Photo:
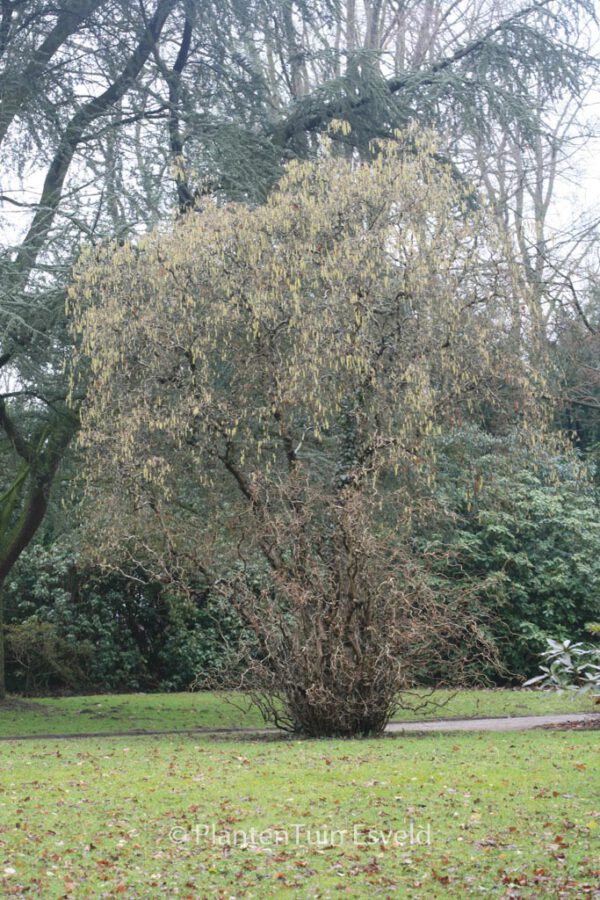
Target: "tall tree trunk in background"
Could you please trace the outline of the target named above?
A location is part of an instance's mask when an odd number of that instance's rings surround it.
[[[0,397],[0,424],[8,436],[16,455],[20,458],[22,465],[12,485],[0,499],[0,699],[6,694],[5,667],[5,610],[3,602],[4,587],[10,572],[24,550],[28,547],[43,521],[48,507],[52,485],[59,466],[77,425],[77,417],[66,410],[51,432],[46,428],[32,440],[27,440],[19,431],[7,411],[4,400]]]
[[[56,395],[55,385],[49,392],[52,398],[44,397],[44,389],[35,385],[29,396],[43,402],[43,423],[29,424],[31,409],[27,402],[18,408],[25,411],[24,420],[17,422],[7,404],[14,395],[14,385],[22,385],[19,358],[29,353],[33,335],[47,338],[48,360],[39,367],[42,373],[51,371],[52,316],[40,326],[39,315],[45,304],[36,305],[31,285],[53,235],[56,219],[60,214],[65,184],[75,156],[93,126],[116,106],[135,84],[155,49],[166,21],[181,0],[157,0],[153,15],[145,17],[129,55],[102,92],[79,104],[65,124],[51,155],[39,200],[33,208],[33,215],[20,246],[13,248],[13,259],[5,268],[10,311],[15,306],[26,311],[24,315],[8,317],[9,326],[0,337],[0,368],[9,371],[6,393],[0,392],[0,431],[7,439],[19,469],[5,493],[0,493],[0,595],[10,571],[36,534],[46,514],[53,480],[77,426],[77,416],[65,407],[67,388],[63,385]],[[0,145],[10,142],[10,125],[26,108],[36,93],[35,89],[54,56],[97,10],[105,5],[106,0],[84,0],[65,4],[50,32],[33,53],[18,82],[6,75],[0,81]],[[0,697],[5,696],[5,633],[4,610],[0,605]],[[65,361],[59,357],[55,364],[58,372]],[[68,278],[67,267],[61,277]]]
[[[3,587],[1,582],[0,584],[0,700],[5,699],[6,695],[5,661],[5,647],[4,624],[4,608]]]

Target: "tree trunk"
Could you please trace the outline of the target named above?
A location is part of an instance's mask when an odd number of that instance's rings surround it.
[[[0,607],[0,699],[4,697],[6,689],[5,670],[5,613],[2,596],[7,577],[23,551],[28,547],[45,517],[48,506],[51,487],[61,461],[77,426],[77,418],[71,415],[59,425],[42,450],[35,450],[36,442],[26,440],[14,425],[0,397],[0,424],[8,436],[18,457],[24,461],[25,466],[8,495],[4,495],[5,503],[10,505],[0,518]],[[21,499],[20,489],[28,488],[25,496]]]
[[[3,587],[3,582],[0,580],[0,701],[4,700],[6,696],[5,658],[4,625],[4,610]]]

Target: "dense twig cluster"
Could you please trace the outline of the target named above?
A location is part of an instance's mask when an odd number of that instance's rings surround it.
[[[481,629],[474,596],[468,589],[432,583],[431,574],[401,534],[407,524],[398,522],[393,530],[384,522],[379,502],[362,491],[357,483],[326,496],[295,478],[270,494],[268,510],[257,512],[253,541],[267,546],[273,575],[266,587],[257,587],[243,574],[220,588],[224,600],[233,605],[247,627],[250,638],[234,654],[230,686],[249,691],[266,718],[285,729],[314,736],[380,734],[398,705],[400,693],[414,687],[420,677],[433,670],[444,671],[448,683],[459,685],[465,667],[484,654],[489,660],[493,655]]]

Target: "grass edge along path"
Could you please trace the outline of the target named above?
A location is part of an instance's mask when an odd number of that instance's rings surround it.
[[[528,731],[537,728],[551,728],[566,730],[600,730],[600,713],[590,712],[529,716],[514,716],[461,719],[448,719],[421,721],[390,721],[385,730],[386,736],[411,733],[500,732]],[[258,727],[193,728],[166,730],[136,730],[105,732],[71,733],[41,733],[21,735],[0,736],[0,742],[24,741],[79,740],[90,738],[133,737],[174,737],[181,736],[220,737],[242,740],[246,738],[264,739],[282,738],[295,739],[303,737],[272,727]]]
[[[264,723],[257,709],[250,706],[245,698],[237,696],[231,698],[215,693],[190,692],[170,694],[128,694],[36,699],[27,700],[14,698],[0,707],[0,737],[41,735],[187,731],[200,729],[217,730],[236,728],[263,729]],[[590,696],[576,697],[529,691],[505,690],[470,690],[457,692],[437,691],[430,696],[436,705],[423,707],[413,695],[414,710],[398,709],[393,721],[413,722],[430,720],[532,715],[571,714],[599,711],[599,707]]]

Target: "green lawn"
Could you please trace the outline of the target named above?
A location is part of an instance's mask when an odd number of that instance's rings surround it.
[[[258,741],[181,737],[91,738],[74,741],[6,742],[0,745],[0,896],[26,897],[214,897],[218,898],[437,897],[593,897],[600,878],[600,774],[597,733],[533,733],[438,735],[347,741]]]
[[[0,706],[0,736],[73,733],[84,734],[99,732],[173,730],[194,728],[253,727],[263,724],[259,713],[241,698],[233,705],[219,695],[207,693],[180,693],[176,694],[145,694],[109,695],[31,700],[15,706]],[[453,696],[449,691],[436,691],[433,700],[446,705],[412,711],[404,709],[398,710],[395,719],[407,721],[432,718],[517,715],[599,710],[590,697],[574,698],[567,695],[545,694],[533,691],[483,690],[479,691],[462,691]],[[411,700],[418,706],[417,698]]]

